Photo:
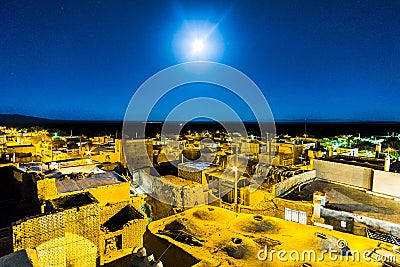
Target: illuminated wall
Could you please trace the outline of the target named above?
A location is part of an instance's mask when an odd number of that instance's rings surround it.
[[[371,168],[356,166],[352,165],[333,162],[322,160],[314,160],[313,166],[316,171],[316,177],[326,179],[328,180],[358,187],[370,190],[372,189],[372,170]]]
[[[58,196],[57,189],[55,181],[55,178],[44,178],[46,179],[37,180],[36,183],[37,183],[38,197],[40,199],[48,200],[49,199],[53,199],[57,197]]]
[[[96,266],[97,250],[99,239],[100,226],[99,221],[99,207],[97,202],[56,212],[42,214],[29,218],[25,218],[12,224],[13,232],[13,245],[14,251],[30,248],[37,249],[39,266]]]
[[[125,201],[129,200],[130,196],[130,184],[127,182],[123,182],[125,183],[120,183],[111,185],[88,189],[88,190],[99,202],[102,206],[108,203],[113,203],[118,202]]]
[[[127,205],[121,208],[120,204],[115,204],[107,211],[114,210],[114,214],[102,223],[100,234],[100,244],[99,248],[100,252],[100,265],[117,259],[127,255],[131,254],[133,249],[143,247],[143,236],[146,230],[147,222],[147,218],[145,214],[130,205]],[[110,215],[106,210],[103,211]],[[101,216],[105,219],[107,217]]]
[[[395,173],[376,170],[374,170],[373,179],[373,184],[372,191],[383,194],[398,197],[400,197],[400,175],[399,173]]]
[[[135,139],[133,140],[125,140],[125,145],[123,153],[126,155],[126,161],[129,165],[130,168],[137,169],[147,166],[149,167],[152,166],[153,160],[153,140],[149,139]]]

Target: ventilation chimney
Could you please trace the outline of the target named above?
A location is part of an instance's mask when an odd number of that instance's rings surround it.
[[[387,156],[385,158],[384,171],[389,172],[390,170],[391,159],[388,153]]]

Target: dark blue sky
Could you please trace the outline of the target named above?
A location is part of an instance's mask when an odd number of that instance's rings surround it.
[[[76,119],[121,120],[134,91],[149,77],[164,68],[187,60],[184,42],[191,38],[190,28],[204,30],[217,25],[208,42],[213,49],[204,59],[216,61],[235,67],[249,76],[263,91],[270,105],[276,120],[316,119],[321,120],[400,120],[400,1],[279,1],[181,1],[14,1],[2,0],[0,4],[0,86],[1,90],[0,113],[16,113],[56,119]],[[165,103],[155,114],[154,119],[161,118],[170,107],[163,109]],[[180,96],[178,90],[174,97],[175,103]]]

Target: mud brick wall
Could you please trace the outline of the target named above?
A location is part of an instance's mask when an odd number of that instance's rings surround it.
[[[186,207],[190,207],[205,204],[208,199],[208,185],[199,186],[191,187],[185,187],[184,193],[182,197],[182,186],[164,182],[163,180],[158,177],[150,175],[143,171],[141,171],[133,175],[133,179],[137,181],[141,184],[142,189],[148,192],[152,192],[152,196],[158,200],[173,206],[182,206],[182,204]]]
[[[37,187],[38,195],[39,199],[43,199],[45,200],[52,199],[56,198],[58,193],[55,181],[55,178],[45,178],[47,179],[37,180]]]
[[[331,181],[345,184],[358,187],[369,190],[373,189],[372,188],[372,176],[373,170],[369,168],[340,163],[333,162],[322,160],[314,160],[314,168],[316,171],[316,177],[321,178]]]
[[[316,172],[317,171],[313,170],[312,171],[308,171],[301,174],[296,175],[285,180],[284,181],[274,185],[273,187],[273,191],[276,197],[283,195],[297,185],[315,178],[316,176]]]
[[[300,212],[306,212],[307,218],[307,224],[312,224],[313,206],[314,205],[310,202],[300,201],[292,201],[280,198],[275,198],[273,201],[277,207],[275,210],[275,217],[277,217],[283,219],[285,218],[285,208],[288,208],[292,210],[296,210]]]
[[[145,232],[148,223],[147,218],[145,214],[139,211],[136,211],[144,217],[140,219],[134,219],[129,221],[124,224],[122,229],[115,231],[111,232],[107,231],[103,228],[100,232],[100,243],[99,247],[100,257],[100,263],[103,264],[130,254],[131,254],[133,249],[143,247],[143,236]],[[114,237],[122,238],[122,247],[116,250],[106,251],[106,240]],[[114,205],[107,209],[102,217],[102,221],[110,215],[112,211],[118,212],[118,209],[126,206],[121,207],[120,205]]]
[[[53,213],[55,214],[42,215],[21,220],[13,224],[13,245],[14,251],[21,250],[27,248],[34,248],[45,242],[49,241],[53,239],[60,238],[64,237],[65,227],[64,222],[64,218],[62,213]]]
[[[131,221],[126,225],[124,227],[122,233],[123,239],[122,243],[122,247],[123,249],[127,249],[139,247],[143,247],[143,236],[146,230],[147,224],[147,218],[143,219],[136,219]]]
[[[100,224],[104,224],[107,221],[113,216],[130,203],[129,201],[121,201],[121,202],[110,204],[103,206],[101,206],[100,211]]]
[[[379,193],[388,195],[396,197],[400,197],[400,173],[395,173],[376,170],[374,170],[373,179],[372,191]]]
[[[193,170],[195,169],[184,166],[179,166],[178,171],[178,176],[188,180],[190,180],[201,184],[202,182],[202,171],[195,171]]]
[[[64,216],[65,232],[71,233],[76,235],[81,236],[90,241],[97,246],[99,243],[100,219],[99,214],[99,208],[98,204],[92,204],[84,206],[77,208],[69,209],[63,212]]]
[[[99,208],[97,203],[87,205],[53,213],[42,214],[15,222],[12,227],[13,229],[13,245],[14,251],[30,248],[36,248],[38,254],[39,266],[95,266],[96,260],[98,253],[100,225],[99,222]]]

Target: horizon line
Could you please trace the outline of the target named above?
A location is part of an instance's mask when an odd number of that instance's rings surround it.
[[[281,120],[269,121],[243,120],[241,121],[220,121],[226,123],[275,123],[299,123],[303,124],[308,123],[400,123],[400,120],[371,120],[339,119],[279,119]],[[152,123],[165,123],[165,121],[159,120],[137,121],[133,120],[129,121],[125,121],[124,119],[63,119],[45,118],[34,116],[19,114],[10,114],[2,113],[0,116],[18,116],[30,118],[40,120],[44,120],[48,122],[113,122],[118,123],[129,122]],[[167,121],[173,123],[218,123],[218,121],[210,120],[196,120],[187,122],[183,121]],[[19,121],[6,120],[9,122],[13,122],[17,123]],[[25,123],[29,123],[27,120]],[[32,121],[33,124],[36,121]],[[19,123],[22,123],[21,120]]]

